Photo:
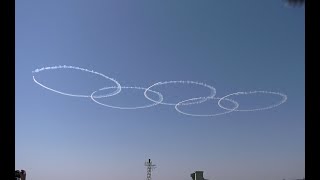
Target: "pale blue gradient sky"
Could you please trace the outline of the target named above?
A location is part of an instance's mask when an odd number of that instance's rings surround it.
[[[286,8],[281,0],[266,1],[262,0],[231,1],[213,0],[83,0],[32,0],[28,1],[16,0],[16,169],[27,169],[28,179],[37,180],[92,180],[99,179],[140,180],[146,178],[146,169],[142,164],[150,157],[158,167],[153,174],[154,180],[191,180],[190,174],[196,170],[203,170],[205,178],[219,180],[259,180],[302,178],[305,174],[305,93],[304,8]],[[238,91],[262,90],[281,92],[288,95],[288,101],[280,106],[270,110],[255,112],[234,112],[226,115],[209,118],[190,117],[177,113],[172,106],[156,106],[151,108],[132,111],[118,110],[100,106],[87,98],[76,98],[64,96],[47,90],[33,82],[31,72],[37,68],[65,64],[91,69],[116,79],[125,86],[136,86],[147,87],[159,81],[176,80],[190,80],[202,82],[214,86],[219,97]],[[38,78],[47,85],[59,89],[90,92],[102,86],[85,72],[54,72],[39,74]],[[132,91],[124,90],[127,94],[112,97],[109,101],[117,105],[140,105],[148,102],[139,91],[134,91],[138,96],[129,96]],[[183,91],[171,92],[175,94],[199,93],[200,90],[187,90],[176,88]],[[210,107],[208,103],[199,109],[211,113],[220,111]],[[245,105],[244,101],[239,101],[240,107]],[[166,98],[171,94],[163,92]]]

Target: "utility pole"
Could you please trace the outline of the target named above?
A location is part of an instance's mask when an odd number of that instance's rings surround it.
[[[156,165],[152,164],[151,159],[149,159],[146,163],[145,161],[145,166],[147,166],[147,179],[145,180],[151,180],[151,171],[155,169],[156,167]]]

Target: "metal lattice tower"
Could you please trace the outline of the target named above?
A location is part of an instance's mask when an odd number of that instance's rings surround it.
[[[147,179],[145,180],[151,180],[151,171],[156,168],[156,165],[152,164],[151,160],[149,158],[149,161],[145,162],[145,166],[147,166]]]

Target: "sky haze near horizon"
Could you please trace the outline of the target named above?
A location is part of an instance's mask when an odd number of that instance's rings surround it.
[[[185,0],[181,1],[173,0],[150,1],[144,0],[54,0],[32,0],[28,1],[16,0],[16,60],[15,64],[16,102],[15,116],[16,120],[16,169],[26,169],[28,179],[37,180],[90,180],[100,179],[137,180],[146,179],[146,169],[143,162],[150,158],[158,166],[152,174],[154,180],[172,179],[179,180],[191,180],[190,174],[197,170],[203,170],[205,178],[217,180],[261,180],[303,178],[305,174],[305,38],[305,12],[304,7],[287,8],[281,0],[264,1],[260,0],[233,1]],[[258,90],[280,92],[288,95],[288,100],[283,104],[270,110],[250,112],[233,112],[225,115],[213,117],[192,117],[180,114],[171,106],[159,105],[145,109],[131,110],[121,110],[100,106],[88,98],[78,98],[61,95],[43,88],[35,83],[32,78],[32,71],[38,68],[58,65],[70,65],[96,71],[115,79],[123,86],[137,86],[146,88],[159,81],[186,80],[201,82],[215,87],[219,98],[234,92]],[[105,86],[115,86],[112,82],[88,73],[77,71],[58,70],[36,74],[36,78],[48,86],[69,92],[82,93],[89,93]],[[151,102],[144,98],[143,91],[123,89],[120,94],[101,101],[120,106],[144,105]],[[207,89],[199,86],[181,87],[176,85],[167,92],[161,87],[157,87],[166,100],[170,101],[179,96],[187,97],[207,93]],[[197,108],[185,107],[190,112],[216,113],[222,110],[205,102]],[[240,107],[249,106],[244,99],[240,99]],[[263,104],[263,100],[255,100],[255,104]],[[270,100],[267,95],[264,100]]]

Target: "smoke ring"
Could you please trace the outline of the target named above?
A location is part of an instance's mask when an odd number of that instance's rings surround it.
[[[206,98],[211,98],[215,96],[216,94],[216,90],[215,88],[211,86],[200,82],[190,81],[166,81],[162,82],[159,82],[152,85],[145,89],[144,95],[147,99],[156,103],[157,101],[156,101],[148,96],[147,93],[153,87],[166,84],[175,84],[179,83],[184,84],[194,84],[203,86],[209,88],[211,91],[210,95],[206,97],[197,97],[202,100],[199,101],[190,103],[181,103],[184,105],[189,105],[194,104],[201,103],[207,100]],[[173,103],[159,102],[159,104],[166,105],[170,105],[174,106],[178,103]]]
[[[202,98],[207,100],[210,99],[217,99],[222,100],[222,98],[214,97],[204,98],[205,97],[201,97],[199,98],[194,98],[186,100],[180,102],[175,105],[175,109],[180,113],[186,115],[196,117],[211,117],[215,116],[222,115],[233,112],[234,111],[239,107],[239,104],[237,102],[227,98],[223,99],[224,100],[232,102],[235,106],[235,107],[226,111],[222,113],[210,114],[196,114],[188,113],[184,112],[177,107],[180,106],[184,105],[184,102],[188,101],[192,101],[195,100],[200,99]]]
[[[94,94],[98,92],[99,91],[109,89],[116,88],[118,87],[105,87],[93,92],[90,97],[94,102],[103,106],[104,106],[117,109],[127,110],[132,109],[130,110],[138,109],[142,109],[150,107],[157,105],[163,101],[163,97],[161,93],[155,91],[149,90],[147,90],[158,95],[160,100],[148,105],[141,106],[129,107],[124,107],[114,106],[102,103],[98,101],[94,98]],[[127,87],[123,86],[122,89],[133,89],[146,90],[146,88],[138,87]]]
[[[278,92],[262,91],[251,91],[247,92],[240,92],[232,93],[223,97],[218,101],[218,105],[222,108],[227,110],[231,110],[221,105],[221,101],[225,98],[235,95],[240,95],[253,94],[257,93],[270,94],[278,95],[282,97],[282,100],[277,103],[270,106],[260,108],[252,109],[236,109],[233,111],[240,111],[245,112],[252,111],[256,111],[270,109],[278,106],[287,101],[287,95]]]
[[[114,79],[107,76],[101,73],[83,68],[73,66],[69,66],[63,65],[64,66],[58,65],[60,66],[45,67],[38,69],[37,68],[34,72],[33,70],[32,73],[38,73],[42,71],[48,70],[63,69],[74,69],[78,70],[95,74],[103,77],[106,79],[113,81],[116,85],[117,89],[113,92],[106,95],[98,96],[94,98],[98,98],[107,97],[113,96],[121,92],[121,85]],[[77,97],[83,97],[87,98],[91,97],[90,95],[72,94],[59,91],[48,87],[42,84],[36,80],[34,76],[33,77],[34,82],[41,86],[42,87],[54,92],[64,95],[68,96]]]

